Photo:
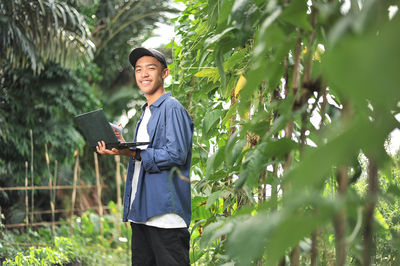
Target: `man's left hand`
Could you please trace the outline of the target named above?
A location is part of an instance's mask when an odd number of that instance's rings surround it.
[[[98,146],[96,146],[96,149],[99,154],[106,155],[120,155],[130,157],[134,157],[136,152],[131,150],[128,148],[124,149],[120,149],[112,148],[111,150],[106,148],[106,145],[104,141],[99,141],[98,144]]]

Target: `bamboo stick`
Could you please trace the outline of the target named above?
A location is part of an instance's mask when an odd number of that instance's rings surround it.
[[[32,227],[37,226],[41,226],[50,225],[53,223],[51,222],[37,222],[35,223],[31,223],[30,226]],[[18,224],[6,224],[5,226],[6,228],[10,228],[23,227],[27,225],[24,223],[20,223]],[[55,221],[54,223],[55,225],[68,224],[68,222],[66,221]]]
[[[103,234],[103,228],[101,218],[103,215],[103,211],[101,199],[101,188],[100,175],[98,161],[98,157],[96,152],[94,152],[94,161],[95,165],[96,181],[97,193],[98,209],[98,213],[100,218],[99,221],[101,237]]]
[[[76,156],[74,169],[73,182],[73,187],[71,200],[71,204],[70,223],[70,232],[72,232],[73,218],[74,212],[74,208],[76,197],[77,181],[78,177],[79,159],[79,153],[77,149],[74,154],[74,156]]]
[[[75,207],[74,209],[75,211],[80,210],[78,211],[93,210],[97,210],[98,208],[97,204],[96,206],[91,206],[84,208]],[[54,212],[57,213],[69,213],[72,211],[69,209],[55,209]],[[51,214],[51,210],[42,210],[40,211],[35,211],[34,214]],[[107,206],[103,206],[103,210],[106,210],[111,208]],[[30,211],[29,214],[31,213]]]
[[[117,195],[117,206],[118,214],[121,214],[122,206],[121,193],[120,189],[121,183],[120,162],[120,156],[118,155],[116,157],[115,155],[116,171],[115,179],[116,177]],[[120,236],[120,223],[116,224],[117,228],[118,236]]]
[[[0,187],[0,191],[10,191],[29,190],[47,190],[51,189],[51,187],[47,186],[29,186],[27,187],[23,186],[20,186],[16,187]],[[54,186],[52,187],[53,189],[58,190],[69,189],[73,189],[73,185],[61,185],[57,186]],[[77,185],[76,188],[81,189],[89,189],[94,187],[98,187],[95,185]],[[102,188],[108,188],[108,185],[101,185]]]
[[[20,227],[26,226],[26,223],[18,223],[14,224],[7,224],[3,225],[7,228],[11,228]],[[40,222],[34,223],[29,224],[29,226],[34,226],[51,225],[52,223],[53,222],[49,222],[43,221],[45,222]],[[53,212],[58,213],[67,213],[71,211],[68,209],[61,209],[57,210],[57,209]],[[93,210],[98,209],[98,206],[93,206],[83,209],[78,209],[82,211],[89,210]],[[51,210],[47,210],[43,211],[35,211],[34,214],[40,214],[51,213]],[[63,221],[55,221],[54,224],[56,225],[63,224],[67,224],[71,222]],[[103,210],[110,209],[110,207],[106,206],[102,206]],[[1,207],[0,209],[0,215],[1,213]],[[31,214],[31,212],[28,213]]]
[[[54,211],[53,196],[53,191],[52,177],[50,169],[50,161],[48,152],[47,143],[45,143],[45,156],[47,168],[49,176],[49,179],[48,184],[50,188],[49,190],[50,194],[50,198],[49,201],[51,210],[52,224],[51,223],[52,234],[54,237],[55,233],[55,227],[54,223],[55,219]]]
[[[31,185],[33,188],[34,184],[33,167],[33,157],[34,159],[33,150],[33,133],[32,129],[30,129],[30,133],[31,151],[31,161],[30,165],[31,179]],[[33,213],[34,209],[34,189],[32,189],[31,194],[31,204],[32,208],[31,223],[35,222],[34,221]]]
[[[57,170],[58,162],[59,161],[55,160],[55,165],[53,177],[54,179],[52,193],[53,191],[52,195],[53,195],[52,201],[54,210],[53,210],[52,215],[52,219],[53,221],[55,220],[55,216],[56,200],[56,189],[54,189],[54,186],[56,186],[57,178]]]
[[[25,219],[26,229],[28,229],[29,223],[29,206],[28,195],[28,191],[29,190],[25,189]],[[28,186],[28,170],[29,164],[28,166],[28,161],[25,161],[25,188],[29,187]]]

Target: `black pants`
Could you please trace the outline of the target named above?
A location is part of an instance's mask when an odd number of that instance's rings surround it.
[[[154,227],[141,224],[131,223],[132,233],[131,245],[132,257],[132,265],[144,266],[148,265],[167,266],[190,265],[189,255],[190,235],[187,228],[181,228],[167,229]]]

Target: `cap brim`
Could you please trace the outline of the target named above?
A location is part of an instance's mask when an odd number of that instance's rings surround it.
[[[129,60],[132,66],[135,67],[137,60],[143,56],[152,56],[154,57],[153,53],[147,49],[142,47],[138,47],[140,48],[136,48],[133,50],[132,51],[129,56]]]

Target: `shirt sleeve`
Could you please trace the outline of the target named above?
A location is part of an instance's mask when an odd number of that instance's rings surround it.
[[[169,169],[175,166],[180,166],[186,164],[187,157],[192,144],[192,140],[193,124],[187,112],[182,108],[173,107],[166,110],[166,121],[165,125],[166,135],[166,143],[160,148],[148,148],[141,153],[142,159],[142,165],[147,172],[154,173]]]

